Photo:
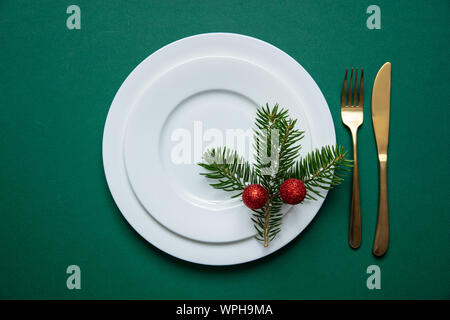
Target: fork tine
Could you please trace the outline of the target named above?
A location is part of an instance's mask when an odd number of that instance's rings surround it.
[[[359,95],[359,107],[363,108],[364,98],[364,70],[362,67],[361,72],[360,84]]]
[[[346,69],[345,76],[342,89],[341,98],[341,108],[344,108],[346,105],[346,93],[347,81],[347,77],[348,69]]]
[[[352,67],[350,81],[350,85],[348,93],[348,97],[347,106],[351,107],[353,105],[352,102],[352,92],[353,76],[353,69]]]
[[[353,96],[353,101],[352,106],[357,107],[357,86],[358,72],[358,68],[356,68],[355,77],[354,87]]]

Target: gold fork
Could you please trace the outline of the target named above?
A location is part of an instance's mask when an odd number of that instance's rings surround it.
[[[353,176],[352,199],[350,216],[349,237],[349,246],[355,249],[360,247],[361,243],[361,216],[360,199],[359,176],[357,150],[357,131],[363,122],[363,106],[364,96],[363,94],[364,72],[361,68],[361,74],[358,98],[357,95],[357,90],[358,68],[356,68],[354,84],[353,88],[353,75],[354,71],[352,67],[349,88],[347,95],[347,82],[348,68],[346,71],[341,96],[341,115],[342,121],[349,129],[352,135],[354,160],[353,167]]]

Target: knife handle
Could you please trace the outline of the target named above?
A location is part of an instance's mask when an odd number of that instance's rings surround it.
[[[388,204],[387,175],[387,159],[380,159],[379,164],[379,194],[378,215],[376,232],[373,247],[373,254],[379,257],[384,255],[388,248],[389,238],[389,227]]]
[[[353,173],[353,177],[352,198],[350,215],[349,236],[349,244],[351,248],[356,249],[360,247],[361,243],[361,213],[360,198],[359,175],[358,161],[357,150],[357,131],[352,129],[353,149],[354,154]]]

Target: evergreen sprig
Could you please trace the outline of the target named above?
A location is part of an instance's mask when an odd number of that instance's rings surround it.
[[[233,151],[224,147],[222,148],[207,150],[203,157],[204,162],[198,164],[209,172],[199,173],[210,179],[215,179],[217,182],[209,184],[214,188],[227,191],[236,192],[232,197],[233,198],[240,196],[247,185],[258,183],[258,177],[251,165],[236,153],[238,151]]]
[[[256,238],[263,242],[265,247],[281,230],[283,214],[281,211],[283,202],[279,194],[279,190],[282,183],[289,178],[295,178],[303,181],[307,190],[307,199],[315,200],[316,196],[323,197],[321,190],[327,190],[343,181],[342,175],[351,165],[351,161],[346,159],[346,154],[341,147],[333,146],[326,146],[309,153],[305,158],[297,159],[301,147],[300,142],[305,133],[295,128],[297,121],[290,118],[286,109],[279,108],[277,103],[272,109],[267,104],[257,110],[254,134],[255,162],[253,166],[238,155],[236,151],[232,151],[226,148],[209,149],[204,155],[203,160],[199,165],[208,171],[201,174],[210,179],[217,180],[211,186],[217,189],[233,192],[232,198],[241,196],[246,186],[257,183],[262,185],[268,192],[269,198],[263,208],[253,211],[251,218],[257,233]]]
[[[303,181],[307,190],[306,198],[309,199],[316,200],[316,196],[323,197],[322,190],[328,190],[335,186],[339,185],[344,179],[343,176],[349,169],[352,165],[352,161],[345,158],[347,154],[342,147],[334,146],[325,146],[311,152],[305,157],[297,161],[295,165],[290,170],[288,174],[289,177],[298,179]]]
[[[304,132],[295,128],[296,120],[290,120],[287,109],[280,109],[277,103],[271,110],[267,103],[266,106],[257,110],[255,137],[255,141],[254,145],[256,152],[256,172],[260,178],[261,185],[266,189],[269,195],[269,199],[262,209],[254,211],[252,218],[257,234],[257,239],[263,241],[265,246],[280,232],[283,214],[280,213],[283,203],[278,194],[278,191],[288,171],[295,161],[301,146],[299,142],[303,137]]]

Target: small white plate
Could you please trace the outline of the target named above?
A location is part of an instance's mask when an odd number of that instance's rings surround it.
[[[199,168],[193,160],[190,164],[175,164],[170,156],[174,146],[170,136],[177,128],[193,130],[192,125],[200,119],[205,130],[209,128],[223,129],[252,127],[257,105],[278,103],[288,108],[292,117],[299,118],[300,128],[308,132],[302,143],[304,152],[325,145],[335,145],[335,132],[330,112],[321,92],[311,77],[296,61],[280,50],[264,42],[250,37],[234,34],[215,33],[199,35],[179,40],[155,52],[140,64],[127,78],[117,93],[111,106],[105,126],[103,141],[103,156],[105,172],[110,190],[122,214],[141,236],[165,252],[191,262],[214,265],[225,265],[246,262],[262,257],[280,248],[297,236],[309,223],[318,211],[323,201],[306,201],[301,205],[293,207],[284,217],[282,231],[268,248],[264,248],[254,237],[248,210],[238,201],[230,201],[228,192],[213,190],[199,174]]]
[[[230,199],[231,194],[221,190],[214,189],[208,185],[209,181],[199,174],[202,170],[197,164],[205,150],[209,148],[211,142],[206,141],[208,133],[215,133],[221,142],[215,141],[217,147],[222,146],[227,140],[234,140],[235,144],[228,143],[229,148],[236,150],[246,145],[248,154],[243,153],[247,158],[254,153],[252,149],[254,120],[257,107],[269,102],[272,106],[277,101],[283,106],[289,106],[294,118],[307,119],[301,112],[303,108],[297,96],[279,79],[261,67],[248,61],[229,57],[208,57],[192,60],[171,69],[157,79],[138,99],[128,121],[125,143],[125,157],[127,170],[131,184],[137,196],[148,212],[162,224],[171,230],[190,239],[207,242],[227,242],[238,241],[255,235],[255,230],[250,220],[250,212],[238,198]],[[311,150],[310,138],[308,134],[302,141],[303,153]],[[310,132],[305,119],[299,129]],[[238,131],[241,144],[237,146],[237,138],[231,139]],[[183,134],[183,140],[179,139],[173,141],[179,134]],[[179,149],[184,152],[183,157],[178,154]]]

